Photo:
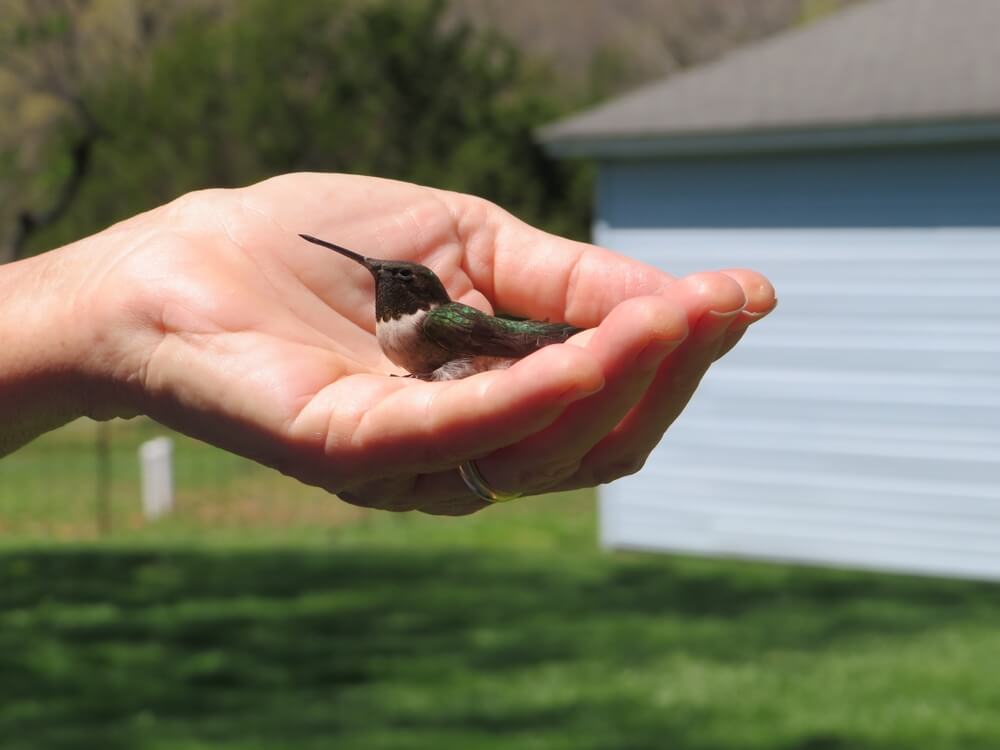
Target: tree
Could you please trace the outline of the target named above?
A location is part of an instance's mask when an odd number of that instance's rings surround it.
[[[88,141],[87,168],[58,218],[34,232],[30,247],[36,251],[66,242],[194,188],[245,184],[277,173],[302,169],[359,172],[403,179],[484,195],[531,221],[565,233],[585,236],[590,202],[588,171],[579,165],[555,162],[544,155],[533,139],[534,128],[568,110],[575,102],[552,93],[558,90],[544,72],[527,64],[512,46],[496,36],[447,19],[443,1],[415,0],[406,3],[315,0],[247,0],[222,13],[214,6],[192,5],[143,59],[80,85],[80,100],[90,119],[71,118],[51,142],[50,171],[71,152],[71,144]]]
[[[0,138],[0,224],[8,229],[0,239],[0,262],[19,256],[35,233],[60,220],[74,201],[91,168],[94,145],[102,135],[86,89],[112,66],[133,65],[144,53],[161,25],[158,21],[168,15],[161,0],[121,0],[112,5],[78,0],[0,0],[0,96],[9,120]]]

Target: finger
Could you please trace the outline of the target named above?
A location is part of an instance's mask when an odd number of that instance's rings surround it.
[[[372,509],[396,512],[404,512],[416,510],[422,502],[429,501],[415,497],[412,491],[416,480],[416,476],[399,476],[397,477],[380,478],[355,484],[348,489],[338,491],[336,496],[352,504]]]
[[[678,282],[689,297],[687,308],[694,319],[693,329],[683,344],[665,359],[650,387],[632,410],[583,460],[580,471],[570,484],[561,484],[559,488],[605,483],[638,470],[664,433],[686,406],[708,368],[717,355],[729,328],[738,317],[747,301],[742,288],[734,279],[722,274],[697,274]]]
[[[774,310],[777,304],[774,288],[764,276],[756,272],[744,269],[728,269],[721,272],[732,278],[740,284],[747,297],[747,304],[739,317],[728,329],[717,358],[725,355],[739,342],[749,326],[757,322]]]
[[[444,516],[462,516],[481,511],[495,504],[486,502],[466,492],[465,496],[445,499],[430,503],[418,508],[419,512],[431,515]]]
[[[346,502],[363,507],[394,512],[406,512],[416,510],[426,514],[451,516],[466,515],[480,510],[493,504],[480,499],[461,483],[456,483],[444,489],[431,493],[418,489],[420,476],[410,476],[376,480],[362,484],[350,490],[338,492],[338,497]]]
[[[536,492],[551,486],[575,473],[583,456],[595,445],[628,413],[650,384],[665,357],[679,345],[687,333],[687,314],[681,306],[663,297],[640,297],[625,301],[614,309],[586,343],[586,348],[602,365],[606,386],[599,392],[570,406],[548,427],[479,461],[481,471],[490,477],[498,491]]]
[[[570,240],[543,232],[519,220],[499,207],[482,200],[458,194],[441,192],[441,196],[455,215],[465,252],[463,266],[474,286],[491,299],[496,309],[540,319],[564,320],[582,327],[595,327],[619,303],[632,297],[658,294],[673,281],[673,277],[652,266],[593,245]]]
[[[547,426],[571,403],[601,389],[604,377],[596,359],[580,347],[565,344],[547,347],[506,370],[482,373],[463,380],[435,383],[370,376],[349,376],[327,387],[308,403],[289,430],[299,449],[319,449],[312,471],[321,473],[320,484],[334,492],[361,481],[445,469],[518,440]]]

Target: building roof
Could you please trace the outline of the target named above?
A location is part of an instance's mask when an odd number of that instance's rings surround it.
[[[659,81],[542,129],[541,140],[554,153],[562,155],[628,155],[809,146],[1000,138],[1000,0],[870,0],[819,21],[746,46],[718,60]]]

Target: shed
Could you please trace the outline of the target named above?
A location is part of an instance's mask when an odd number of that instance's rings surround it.
[[[749,557],[1000,580],[1000,3],[996,0],[869,0],[813,24],[793,29],[544,128],[541,140],[554,155],[590,157],[598,162],[594,241],[678,274],[739,265],[757,268],[773,279],[781,302],[777,311],[710,372],[691,404],[639,473],[601,489],[601,536],[606,546]]]

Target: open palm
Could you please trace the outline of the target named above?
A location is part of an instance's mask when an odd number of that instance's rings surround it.
[[[104,248],[88,276],[88,313],[105,332],[93,354],[115,374],[118,411],[146,413],[177,429],[256,460],[365,506],[466,514],[483,506],[464,486],[454,468],[464,460],[477,459],[484,474],[497,488],[528,493],[597,484],[636,470],[687,401],[710,362],[733,345],[748,324],[774,307],[773,290],[761,276],[744,270],[700,274],[680,280],[611,252],[541,233],[481,199],[392,181],[348,175],[298,174],[275,178],[245,189],[197,192],[111,228],[89,241]],[[382,354],[375,339],[372,280],[364,269],[298,238],[300,231],[316,235],[374,257],[413,260],[432,267],[455,299],[479,308],[566,322],[593,330],[529,356],[508,370],[484,373],[459,381],[435,384],[387,376],[399,372]]]

